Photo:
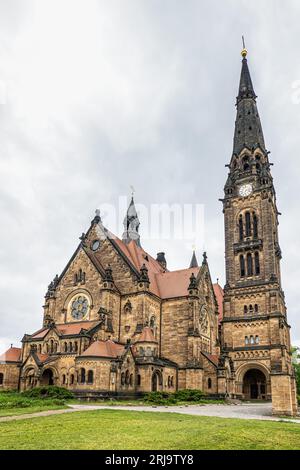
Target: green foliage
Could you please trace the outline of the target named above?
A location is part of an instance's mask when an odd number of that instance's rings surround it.
[[[32,408],[63,407],[66,401],[73,398],[73,394],[67,390],[57,387],[39,387],[41,388],[34,389],[21,393],[9,391],[4,391],[0,393],[0,410],[4,410],[24,408]]]
[[[72,392],[64,388],[63,388],[56,386],[44,386],[42,387],[38,387],[24,392],[20,395],[31,398],[56,399],[60,399],[63,400],[75,398]]]
[[[196,402],[202,401],[201,400],[206,397],[206,395],[203,391],[199,390],[195,390],[188,389],[184,390],[180,390],[174,393],[175,398],[179,401]]]
[[[153,392],[149,393],[144,396],[144,401],[147,403],[151,403],[159,405],[171,405],[176,404],[180,402],[190,402],[199,403],[204,399],[206,395],[202,391],[198,390],[192,390],[186,389],[188,390],[181,390],[176,392],[172,394],[167,392]]]

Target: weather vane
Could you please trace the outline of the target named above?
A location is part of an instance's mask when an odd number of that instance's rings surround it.
[[[130,188],[132,193],[132,197],[134,197],[135,193],[135,189],[131,184]]]
[[[245,45],[245,40],[243,35],[242,38],[243,49],[241,53],[243,58],[246,58],[248,52]]]

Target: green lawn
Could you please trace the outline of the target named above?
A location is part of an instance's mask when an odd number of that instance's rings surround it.
[[[167,413],[136,412],[112,410],[77,412],[76,413],[0,423],[0,449],[74,449],[155,450],[232,449],[300,449],[300,425],[292,423],[229,419],[189,416]]]
[[[49,404],[45,403],[40,405],[35,405],[23,408],[8,408],[0,409],[0,417],[13,416],[23,415],[26,414],[30,414],[43,411],[51,410],[64,409],[69,407],[66,405],[61,405]]]

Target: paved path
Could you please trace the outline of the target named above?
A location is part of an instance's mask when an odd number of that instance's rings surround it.
[[[300,419],[284,418],[279,418],[271,415],[271,403],[261,404],[252,404],[224,405],[207,405],[201,406],[197,405],[183,406],[170,406],[166,407],[162,406],[112,406],[90,405],[69,405],[69,409],[55,410],[51,410],[30,414],[4,417],[0,418],[0,423],[4,422],[50,416],[83,411],[106,410],[104,409],[115,410],[140,411],[151,412],[163,412],[176,413],[188,415],[201,416],[244,419],[251,420],[262,420],[279,421],[292,422],[300,424]]]

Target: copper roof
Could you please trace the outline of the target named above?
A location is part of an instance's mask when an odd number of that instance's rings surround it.
[[[21,358],[21,348],[17,348],[11,347],[13,348],[8,349],[5,353],[0,356],[0,362],[19,362]]]
[[[216,298],[218,306],[219,316],[219,323],[223,318],[223,302],[224,292],[221,286],[218,283],[213,285],[214,291]]]
[[[151,328],[149,327],[145,327],[142,332],[138,338],[135,342],[136,343],[148,342],[149,343],[157,343],[157,341],[154,336]]]
[[[122,355],[125,349],[124,345],[119,344],[114,342],[110,340],[106,341],[96,341],[89,346],[84,352],[81,356],[83,357],[87,356],[88,357],[92,356],[95,357],[99,357],[116,358]]]

